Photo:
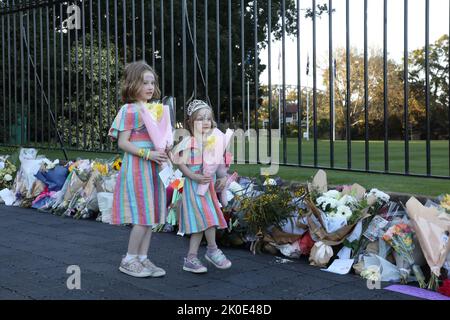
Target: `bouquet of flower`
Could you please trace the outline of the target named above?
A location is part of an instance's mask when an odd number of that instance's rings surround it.
[[[365,197],[369,206],[369,212],[372,214],[379,214],[383,207],[384,208],[388,204],[390,200],[390,196],[387,194],[375,188],[372,188],[365,196]]]
[[[151,139],[157,151],[164,151],[172,146],[174,142],[171,122],[170,115],[170,111],[168,106],[163,104],[158,101],[158,102],[149,103],[145,104],[141,111],[142,118]],[[162,164],[163,169],[167,164]]]
[[[219,129],[215,128],[209,137],[208,137],[204,147],[203,154],[203,175],[212,177],[216,172],[221,167],[225,166],[224,157],[225,152],[227,147],[230,142],[233,135],[233,131],[231,129],[227,129],[226,134],[222,133]],[[205,195],[206,191],[208,190],[209,184],[198,185],[197,192],[200,195]],[[225,193],[224,197],[226,197],[226,188],[222,191]]]
[[[7,160],[9,156],[0,156],[0,190],[7,189],[11,189],[13,184],[15,175],[17,171],[17,170],[16,166],[9,161]]]
[[[446,195],[441,196],[439,200],[440,200],[440,204],[441,208],[443,208],[446,212],[446,213],[450,214],[450,194],[446,194]]]
[[[414,264],[413,253],[414,248],[413,241],[413,231],[406,223],[401,223],[391,226],[383,236],[383,240],[390,244],[392,246],[396,253],[406,260],[410,267],[411,266],[414,273],[419,284],[420,288],[425,288],[426,284],[425,282],[425,278],[419,266]],[[406,284],[409,276],[410,270],[404,268],[400,268],[401,281]]]
[[[406,209],[418,238],[419,242],[431,271],[431,277],[429,282],[428,289],[436,291],[439,285],[438,279],[439,279],[441,267],[443,266],[450,249],[449,235],[450,231],[450,217],[448,214],[439,212],[437,208],[428,208],[424,206],[416,199],[413,196],[406,204]]]
[[[312,183],[308,183],[308,194],[305,198],[304,201],[308,209],[307,222],[312,236],[315,241],[321,241],[328,245],[334,246],[343,243],[361,219],[369,218],[367,201],[364,197],[366,190],[361,186],[356,184],[342,188],[342,191],[334,190],[328,190],[326,174],[324,170],[319,170],[315,176]]]

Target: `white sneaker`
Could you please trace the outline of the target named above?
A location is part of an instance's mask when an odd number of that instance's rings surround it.
[[[137,257],[129,261],[125,261],[125,258],[122,259],[119,269],[122,272],[131,276],[141,278],[145,277],[149,277],[153,274],[148,270],[147,270]]]

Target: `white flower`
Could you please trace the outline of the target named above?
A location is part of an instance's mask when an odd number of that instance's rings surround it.
[[[339,216],[344,216],[347,220],[352,216],[352,212],[350,208],[347,206],[339,206],[337,209],[336,215]]]
[[[380,271],[380,267],[375,265],[371,265],[363,270],[361,273],[361,277],[362,277],[371,281],[380,281],[381,279]]]
[[[323,194],[322,196],[323,196],[327,198],[339,199],[340,195],[340,192],[339,192],[335,190],[329,190],[329,191]]]
[[[371,190],[370,191],[368,195],[368,196],[372,195],[376,197],[378,201],[386,203],[389,202],[390,198],[391,197],[387,194],[375,188]]]
[[[358,201],[352,196],[348,195],[344,195],[340,200],[339,198],[338,204],[339,202],[338,206],[346,206],[350,205],[351,206],[357,204]]]
[[[13,180],[13,178],[10,174],[6,174],[4,177],[4,180],[8,182]]]
[[[329,205],[330,209],[335,209],[338,205],[338,200],[334,199],[335,198],[330,198],[323,196],[321,197],[320,197],[316,200],[318,205],[321,206],[324,211],[326,210]]]
[[[276,186],[277,184],[276,180],[275,180],[271,178],[266,180],[265,180],[263,184],[265,186],[269,185],[270,186]]]

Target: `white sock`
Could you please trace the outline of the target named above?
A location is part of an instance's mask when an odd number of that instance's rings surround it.
[[[140,255],[138,256],[140,261],[142,262],[147,259],[147,255]]]
[[[137,257],[139,256],[137,255],[132,255],[127,253],[126,257],[124,258],[125,262],[128,262],[136,258]]]

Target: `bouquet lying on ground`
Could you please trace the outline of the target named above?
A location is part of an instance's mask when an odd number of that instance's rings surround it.
[[[426,288],[425,278],[419,266],[414,263],[413,254],[414,247],[413,240],[413,231],[408,225],[404,223],[394,225],[386,231],[382,239],[387,242],[392,246],[396,253],[406,260],[410,267],[411,266],[415,276],[419,284],[420,288]],[[405,268],[400,268],[400,274],[402,283],[407,284],[410,270]]]

